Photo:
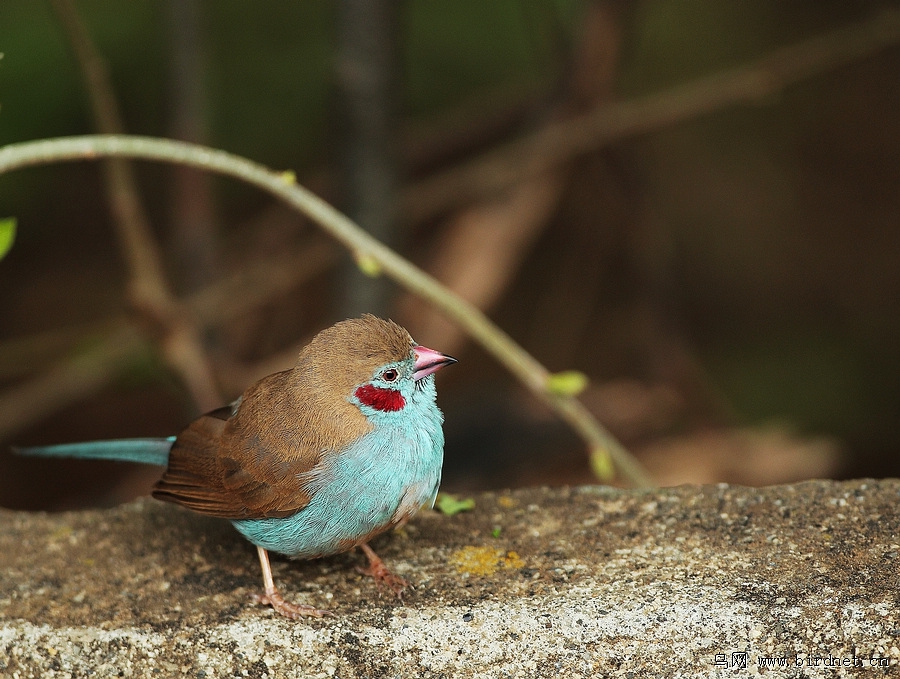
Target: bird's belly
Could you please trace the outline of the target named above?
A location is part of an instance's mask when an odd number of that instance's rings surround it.
[[[312,558],[346,551],[405,520],[426,503],[433,502],[440,481],[443,441],[411,439],[407,437],[383,436],[370,441],[370,435],[328,464],[310,474],[311,499],[308,505],[291,516],[232,521],[236,528],[251,542],[266,549],[295,558]]]

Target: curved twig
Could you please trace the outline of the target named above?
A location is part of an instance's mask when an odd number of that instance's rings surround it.
[[[608,454],[623,477],[636,486],[649,486],[652,482],[629,452],[595,419],[581,402],[572,396],[554,393],[550,389],[548,371],[510,337],[491,322],[480,310],[454,295],[435,279],[363,231],[344,215],[303,187],[296,184],[292,173],[276,173],[259,164],[229,153],[183,142],[127,135],[91,135],[20,143],[0,148],[0,174],[23,167],[72,160],[83,160],[114,156],[178,163],[238,178],[267,191],[308,216],[333,237],[351,250],[359,260],[374,262],[385,274],[434,305],[466,331],[533,392],[576,430],[589,445],[593,454]]]

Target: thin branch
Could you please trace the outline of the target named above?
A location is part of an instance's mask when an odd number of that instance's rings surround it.
[[[540,175],[527,178],[502,192],[459,210],[449,217],[435,248],[432,262],[426,268],[453,291],[483,311],[489,312],[501,297],[518,272],[533,243],[548,226],[568,183],[571,168],[560,165]],[[588,3],[581,14],[578,40],[570,48],[566,92],[540,114],[544,121],[558,120],[608,99],[613,86],[621,41],[618,11],[609,2]],[[416,329],[413,334],[418,337],[441,337],[441,347],[453,356],[466,340],[465,334],[435,309],[424,308],[408,295],[401,305],[406,320]]]
[[[277,297],[297,288],[306,281],[333,266],[338,259],[338,249],[329,241],[311,239],[303,245],[301,250],[282,253],[273,259],[249,264],[232,275],[227,276],[184,298],[183,304],[197,323],[206,329],[216,327],[239,315],[257,308]],[[26,375],[40,370],[43,365],[48,364],[94,338],[110,336],[133,324],[123,315],[19,337],[0,343],[0,380]]]
[[[160,335],[159,345],[166,360],[183,380],[197,405],[203,410],[212,409],[222,402],[197,328],[172,294],[164,273],[161,250],[153,235],[146,212],[142,206],[131,164],[122,158],[112,157],[103,164],[106,189],[121,249],[129,268],[129,296],[134,306]],[[53,6],[65,30],[81,71],[90,100],[96,127],[102,132],[113,134],[123,133],[124,127],[106,65],[94,46],[71,0],[52,0]]]
[[[172,138],[204,144],[209,140],[208,64],[210,56],[205,12],[207,8],[203,0],[166,0],[166,28],[170,38],[169,58],[171,101],[169,129]],[[176,279],[189,291],[193,291],[214,280],[220,266],[219,237],[214,194],[210,175],[189,168],[174,166],[171,178],[171,204],[169,238]]]
[[[301,284],[326,270],[338,261],[339,250],[330,242],[323,239],[316,242],[306,242],[302,250],[290,251],[250,265],[184,298],[184,303],[199,324],[208,327],[219,325],[236,316],[259,307],[276,296],[298,288]]]
[[[36,423],[88,393],[93,393],[112,383],[121,373],[123,369],[148,348],[147,342],[134,326],[123,324],[108,334],[94,346],[56,364],[37,377],[23,385],[9,389],[0,396],[0,439],[25,426]]]
[[[455,214],[444,229],[435,249],[436,254],[428,269],[453,292],[485,312],[493,307],[517,272],[530,247],[547,225],[564,189],[568,172],[558,171],[529,180],[490,200],[472,206]],[[399,309],[414,337],[441,337],[441,349],[455,356],[466,344],[468,337],[438,309],[421,304],[413,295],[406,295]]]
[[[79,344],[83,344],[91,338],[105,335],[113,329],[121,327],[122,319],[108,319],[100,321],[91,321],[35,333],[10,339],[0,343],[0,382],[38,372],[45,366],[69,353]]]
[[[136,183],[130,164],[121,158],[111,158],[103,164],[106,174],[107,190],[123,254],[131,270],[134,301],[137,305],[148,304],[155,307],[164,304],[168,296],[161,261],[161,254],[155,241],[136,190]],[[121,134],[125,131],[105,62],[95,49],[71,0],[52,0],[52,5],[65,31],[83,78],[97,129],[105,134]]]
[[[0,394],[0,439],[101,389],[114,380],[119,373],[148,350],[147,342],[137,342],[137,329],[129,318],[122,316],[16,339],[0,345],[0,379],[32,372],[38,373],[27,381]],[[337,259],[336,247],[328,241],[310,245],[300,254],[290,253],[276,261],[251,265],[234,276],[210,285],[185,299],[184,304],[197,323],[209,328],[223,323],[236,315],[258,307],[270,299],[296,288],[304,281],[334,264]],[[218,375],[228,393],[238,393],[249,383],[292,364],[303,345],[298,345],[251,365],[231,364],[224,360]],[[33,366],[39,362],[50,364],[50,356],[68,356],[52,363],[50,368],[34,370]],[[100,347],[85,354],[76,347],[92,343]]]
[[[179,142],[144,137],[95,135],[19,143],[0,148],[0,174],[22,167],[73,160],[118,156],[185,164],[240,179],[267,191],[305,214],[361,258],[377,262],[385,274],[438,307],[491,353],[534,393],[554,410],[582,436],[593,451],[605,451],[611,456],[621,474],[636,486],[648,486],[652,483],[631,455],[602,426],[576,398],[551,393],[548,387],[548,371],[504,332],[498,328],[479,310],[451,293],[435,279],[363,231],[345,216],[306,189],[295,184],[292,174],[279,174],[249,160],[221,151]]]
[[[545,126],[531,135],[495,149],[476,159],[413,185],[401,196],[401,213],[412,222],[428,219],[456,207],[493,195],[527,179],[544,173],[558,165],[627,137],[644,134],[739,104],[758,104],[792,84],[869,56],[900,42],[900,10],[883,10],[866,21],[775,50],[754,63],[701,78],[665,91],[625,101],[603,105],[584,115]]]

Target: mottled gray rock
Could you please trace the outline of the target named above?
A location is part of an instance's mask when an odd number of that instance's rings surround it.
[[[261,583],[255,551],[226,524],[148,499],[112,510],[50,515],[0,511],[0,677],[190,676],[301,677],[641,677],[746,676],[875,677],[900,675],[900,556],[899,481],[889,481],[817,482],[760,489],[723,486],[688,487],[642,492],[590,487],[558,490],[537,489],[477,496],[475,511],[449,516],[425,511],[404,529],[375,541],[376,548],[395,571],[417,585],[402,603],[353,570],[364,559],[357,553],[311,562],[275,561],[276,580],[290,599],[332,609],[336,617],[290,622],[249,601]]]

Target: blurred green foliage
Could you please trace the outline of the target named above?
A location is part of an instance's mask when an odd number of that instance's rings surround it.
[[[4,258],[11,248],[15,239],[16,227],[17,221],[13,218],[0,219],[0,261]]]

